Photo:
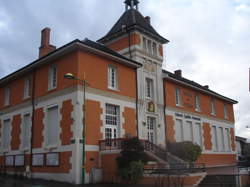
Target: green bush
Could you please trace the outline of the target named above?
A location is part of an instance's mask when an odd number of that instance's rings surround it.
[[[132,139],[127,139],[122,142],[122,150],[119,157],[117,158],[118,172],[118,173],[122,180],[129,182],[136,183],[142,177],[143,173],[143,169],[148,159],[147,155],[144,151],[144,147],[143,146],[137,138],[130,138]]]
[[[187,162],[194,162],[198,159],[202,152],[202,151],[199,145],[195,144],[191,143],[193,142],[185,141],[187,142],[167,143],[168,147],[168,151],[172,154],[183,160]]]

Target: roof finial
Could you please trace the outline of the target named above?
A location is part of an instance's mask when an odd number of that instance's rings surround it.
[[[138,0],[125,0],[125,2],[123,2],[127,5],[125,5],[126,11],[130,8],[129,7],[132,9],[136,8],[136,10],[138,10],[138,6],[139,2]]]

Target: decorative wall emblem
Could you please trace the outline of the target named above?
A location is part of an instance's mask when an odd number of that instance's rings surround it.
[[[148,112],[155,112],[155,104],[153,102],[149,102],[147,108]]]

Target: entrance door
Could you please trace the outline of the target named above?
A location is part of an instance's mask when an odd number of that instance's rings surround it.
[[[148,136],[148,140],[153,143],[155,143],[156,139],[155,133],[156,127],[156,118],[154,117],[148,116],[147,118],[147,122]]]

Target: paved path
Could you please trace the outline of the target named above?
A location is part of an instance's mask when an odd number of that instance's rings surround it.
[[[30,180],[32,179],[14,179],[13,177],[9,177],[0,177],[0,187],[127,187],[128,185],[110,184],[100,184],[82,185],[75,185],[67,183],[58,182],[50,181],[36,179]],[[129,187],[145,187],[145,185],[129,185]]]

